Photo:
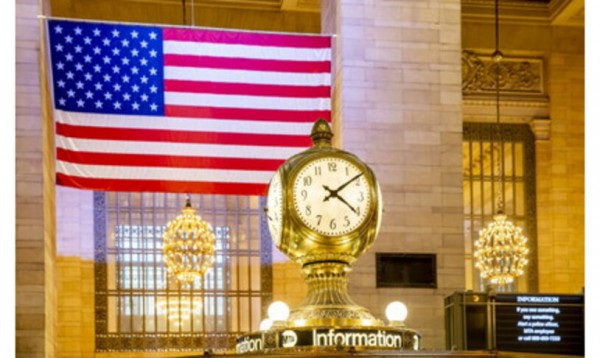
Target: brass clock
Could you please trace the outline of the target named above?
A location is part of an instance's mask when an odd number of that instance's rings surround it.
[[[351,232],[359,227],[366,220],[371,204],[371,195],[370,184],[366,178],[365,173],[352,162],[342,157],[332,156],[325,156],[310,161],[301,168],[296,175],[292,187],[292,198],[295,211],[302,223],[315,232],[330,237],[343,235]]]
[[[311,136],[313,143],[312,147],[290,158],[278,169],[269,186],[267,205],[267,216],[270,230],[274,243],[282,252],[301,264],[331,260],[350,264],[372,245],[379,229],[382,203],[378,183],[372,170],[354,154],[332,147],[331,143],[332,133],[328,123],[322,119],[314,124]]]

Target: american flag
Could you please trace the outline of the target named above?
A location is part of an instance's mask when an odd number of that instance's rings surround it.
[[[102,23],[80,21],[48,20],[48,31],[56,136],[56,184],[92,190],[115,191],[142,191],[263,195],[274,172],[286,159],[310,146],[309,131],[317,118],[331,119],[331,36],[250,32]]]

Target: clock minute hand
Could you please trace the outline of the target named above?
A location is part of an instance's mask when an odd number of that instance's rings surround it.
[[[351,183],[357,179],[361,176],[363,175],[363,173],[359,173],[359,174],[355,176],[345,183],[343,184],[335,190],[335,192],[336,194],[347,186]]]

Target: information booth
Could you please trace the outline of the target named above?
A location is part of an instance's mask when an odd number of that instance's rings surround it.
[[[466,292],[457,292],[445,298],[446,348],[450,350],[491,350],[534,353],[559,354],[584,356],[584,295],[525,294],[485,293],[468,291]]]

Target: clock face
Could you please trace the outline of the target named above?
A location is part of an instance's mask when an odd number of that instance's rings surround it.
[[[267,205],[267,212],[268,224],[272,239],[277,247],[280,244],[282,232],[282,215],[283,211],[282,204],[282,186],[279,171],[277,171],[272,179],[268,190]]]
[[[369,184],[363,172],[354,164],[344,159],[336,157],[326,157],[309,162],[303,167],[298,174],[293,184],[293,201],[296,214],[307,227],[318,233],[329,236],[337,236],[349,233],[359,227],[365,220],[372,204],[371,192]]]

